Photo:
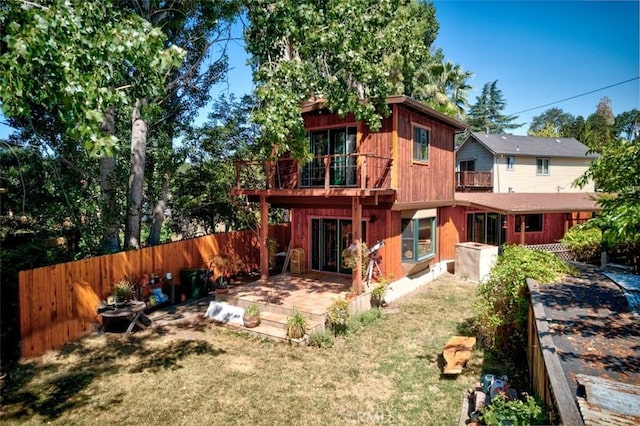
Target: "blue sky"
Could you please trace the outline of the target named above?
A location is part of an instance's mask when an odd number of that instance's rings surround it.
[[[434,2],[440,29],[434,46],[442,49],[447,59],[474,73],[470,82],[474,89],[469,94],[469,103],[473,104],[485,83],[496,80],[507,104],[504,113],[519,115],[517,123],[526,123],[521,128],[514,130],[514,134],[525,134],[533,117],[552,107],[557,107],[569,113],[586,117],[595,112],[599,100],[606,95],[610,99],[614,115],[640,107],[640,86],[638,78],[640,74],[640,10],[638,1],[476,1],[438,0]],[[235,41],[230,44],[230,71],[226,81],[216,86],[214,98],[223,93],[245,94],[252,90],[251,72],[246,63],[247,58],[242,42]],[[0,124],[0,137],[6,136],[8,129]],[[207,116],[204,110],[197,121]],[[554,103],[572,97],[567,101]]]

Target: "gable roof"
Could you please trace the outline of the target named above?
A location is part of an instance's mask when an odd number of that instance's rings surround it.
[[[478,132],[472,132],[470,135],[458,149],[459,150],[472,140],[477,141],[489,150],[493,155],[526,156],[533,156],[575,158],[597,158],[596,154],[587,154],[588,147],[574,138],[552,138],[514,135],[508,134],[489,134]]]

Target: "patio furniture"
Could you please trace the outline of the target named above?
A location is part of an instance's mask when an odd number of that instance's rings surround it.
[[[109,309],[101,311],[100,314],[103,318],[121,318],[128,319],[130,323],[125,333],[124,338],[128,338],[136,325],[144,329],[149,324],[145,324],[142,319],[146,307],[146,303],[141,301],[132,301],[123,307],[116,307],[113,309]],[[147,322],[151,321],[147,317]]]

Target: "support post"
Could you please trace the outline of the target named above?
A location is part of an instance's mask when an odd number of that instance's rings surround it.
[[[356,257],[358,260],[362,259],[362,210],[362,206],[358,197],[352,197],[352,218],[353,242],[356,246]],[[352,280],[354,289],[357,294],[361,294],[363,289],[362,286],[362,262],[358,261],[352,272]]]
[[[260,277],[263,282],[267,282],[269,274],[269,249],[267,240],[268,240],[268,222],[269,207],[265,196],[261,194],[260,201],[260,210],[261,220],[259,241],[260,251]]]
[[[526,217],[525,215],[521,215],[520,218],[521,218],[520,234],[520,245],[524,245],[525,243],[525,239],[526,221]]]

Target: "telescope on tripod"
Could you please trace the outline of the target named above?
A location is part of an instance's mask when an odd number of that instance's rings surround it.
[[[367,277],[367,287],[369,287],[375,269],[380,276],[382,276],[382,272],[379,265],[378,261],[379,259],[378,250],[385,245],[384,241],[379,240],[370,248],[368,254],[369,260],[368,262],[366,275]]]

